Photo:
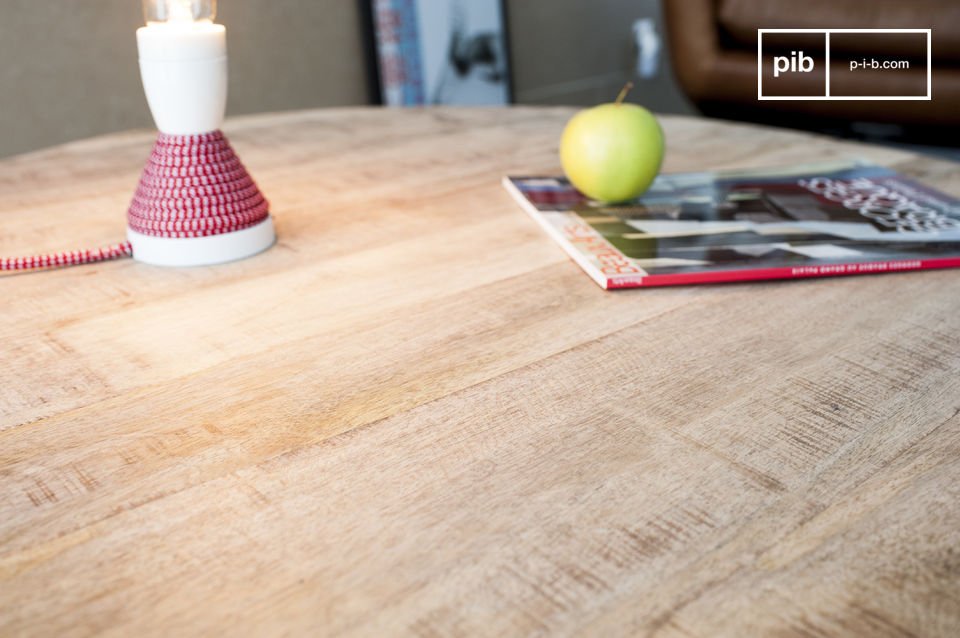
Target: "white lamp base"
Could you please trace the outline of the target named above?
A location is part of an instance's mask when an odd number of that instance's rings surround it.
[[[134,260],[158,266],[181,267],[211,265],[243,259],[264,251],[275,243],[275,234],[272,218],[268,218],[254,226],[238,231],[217,235],[192,238],[169,238],[144,235],[128,228],[127,237],[132,246]]]

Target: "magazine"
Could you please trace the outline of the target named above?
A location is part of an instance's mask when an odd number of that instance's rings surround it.
[[[561,177],[506,177],[503,184],[522,206],[599,285],[606,289],[685,284],[881,273],[960,266],[960,200],[912,180],[887,168],[859,161],[810,164],[768,169],[661,175],[641,198],[612,206],[587,199]]]

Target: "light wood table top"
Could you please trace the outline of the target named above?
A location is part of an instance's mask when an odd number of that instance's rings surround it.
[[[579,270],[500,187],[502,174],[559,172],[555,143],[570,110],[517,108],[508,110],[327,110],[236,119],[225,130],[273,205],[280,244],[256,258],[221,266],[170,271],[126,261],[0,278],[0,635],[369,635],[956,636],[960,630],[960,272],[948,270],[865,277],[604,292]],[[0,162],[0,254],[95,246],[123,239],[125,209],[154,136],[138,132],[90,140]],[[669,171],[717,169],[861,156],[893,167],[960,195],[958,166],[912,154],[765,128],[665,117]]]

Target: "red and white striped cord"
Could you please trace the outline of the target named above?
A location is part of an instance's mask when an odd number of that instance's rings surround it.
[[[171,238],[187,238],[208,236],[238,231],[256,225],[269,217],[269,205],[223,134],[216,131],[207,134],[179,136],[160,133],[128,211],[128,226],[132,231],[146,235]],[[126,242],[97,249],[71,251],[22,257],[0,258],[0,271],[14,271],[71,266],[106,261],[132,255],[131,243]]]
[[[132,256],[132,247],[128,241],[120,244],[89,250],[65,251],[63,252],[20,257],[0,258],[0,271],[17,271],[34,269],[62,267],[94,263]]]

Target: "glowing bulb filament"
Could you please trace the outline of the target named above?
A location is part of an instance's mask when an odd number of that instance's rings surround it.
[[[197,22],[212,22],[216,13],[216,0],[143,0],[144,15],[148,25],[154,24],[175,23],[179,25]]]
[[[193,10],[191,4],[191,0],[176,0],[168,4],[169,9],[169,21],[193,21],[194,19]]]

